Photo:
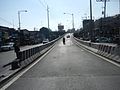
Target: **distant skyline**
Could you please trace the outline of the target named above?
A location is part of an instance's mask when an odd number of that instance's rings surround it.
[[[69,13],[74,14],[74,25],[76,29],[80,29],[78,28],[82,27],[82,19],[87,18],[89,18],[89,1],[91,0],[0,0],[0,26],[4,26],[17,29],[18,27],[18,11],[21,10],[26,10],[29,12],[21,12],[21,29],[29,29],[27,30],[33,31],[35,27],[38,31],[41,27],[48,27],[47,16],[47,4],[49,7],[49,11],[50,11],[49,15],[50,19],[50,29],[52,29],[54,31],[58,29],[57,27],[60,22],[63,26],[64,24],[65,30],[72,28],[72,16],[70,15],[64,15],[64,13]],[[118,14],[119,14],[119,0],[110,0],[110,2],[107,2],[107,15],[105,16],[112,16]],[[102,14],[103,6],[103,2],[96,2],[96,0],[92,0],[93,16],[94,18],[92,19],[97,19],[104,16]]]

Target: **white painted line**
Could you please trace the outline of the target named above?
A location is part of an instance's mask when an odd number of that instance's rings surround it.
[[[82,49],[83,49],[89,52],[90,53],[91,53],[100,58],[105,60],[106,61],[118,67],[120,67],[120,64],[117,63],[113,61],[102,56],[95,53],[91,51],[86,49],[86,48],[81,45],[81,46],[78,44],[78,41],[77,43],[75,42],[76,43],[78,47],[82,47]]]
[[[55,45],[53,47],[42,56],[35,62],[31,65],[29,66],[23,71],[9,82],[0,89],[1,90],[5,90],[6,89],[13,83],[18,79],[25,73],[35,65],[40,61],[50,52],[54,49]]]

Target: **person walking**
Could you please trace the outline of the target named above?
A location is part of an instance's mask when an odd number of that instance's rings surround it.
[[[14,50],[16,54],[17,59],[20,59],[19,54],[20,49],[18,43],[15,43],[13,47],[14,47]]]
[[[63,37],[63,43],[65,46],[65,37]]]

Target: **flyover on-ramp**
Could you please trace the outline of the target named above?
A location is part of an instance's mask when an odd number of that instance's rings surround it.
[[[32,67],[29,67],[24,70],[15,77],[1,88],[1,89],[12,90],[120,90],[120,67],[107,61],[102,58],[99,57],[94,54],[87,51],[81,47],[76,46],[73,42],[71,36],[70,38],[66,38],[66,44],[64,45],[62,41],[62,39],[57,43],[56,44],[48,54],[44,57],[40,58],[36,64],[32,65]]]

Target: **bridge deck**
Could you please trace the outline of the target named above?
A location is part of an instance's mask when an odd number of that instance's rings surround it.
[[[66,38],[66,43],[67,44],[63,45],[62,40],[58,42],[53,50],[45,57],[42,60],[29,70],[22,76],[9,87],[8,86],[7,90],[119,90],[120,88],[120,68],[98,57],[88,52],[83,49],[78,47],[72,42],[71,38]]]

